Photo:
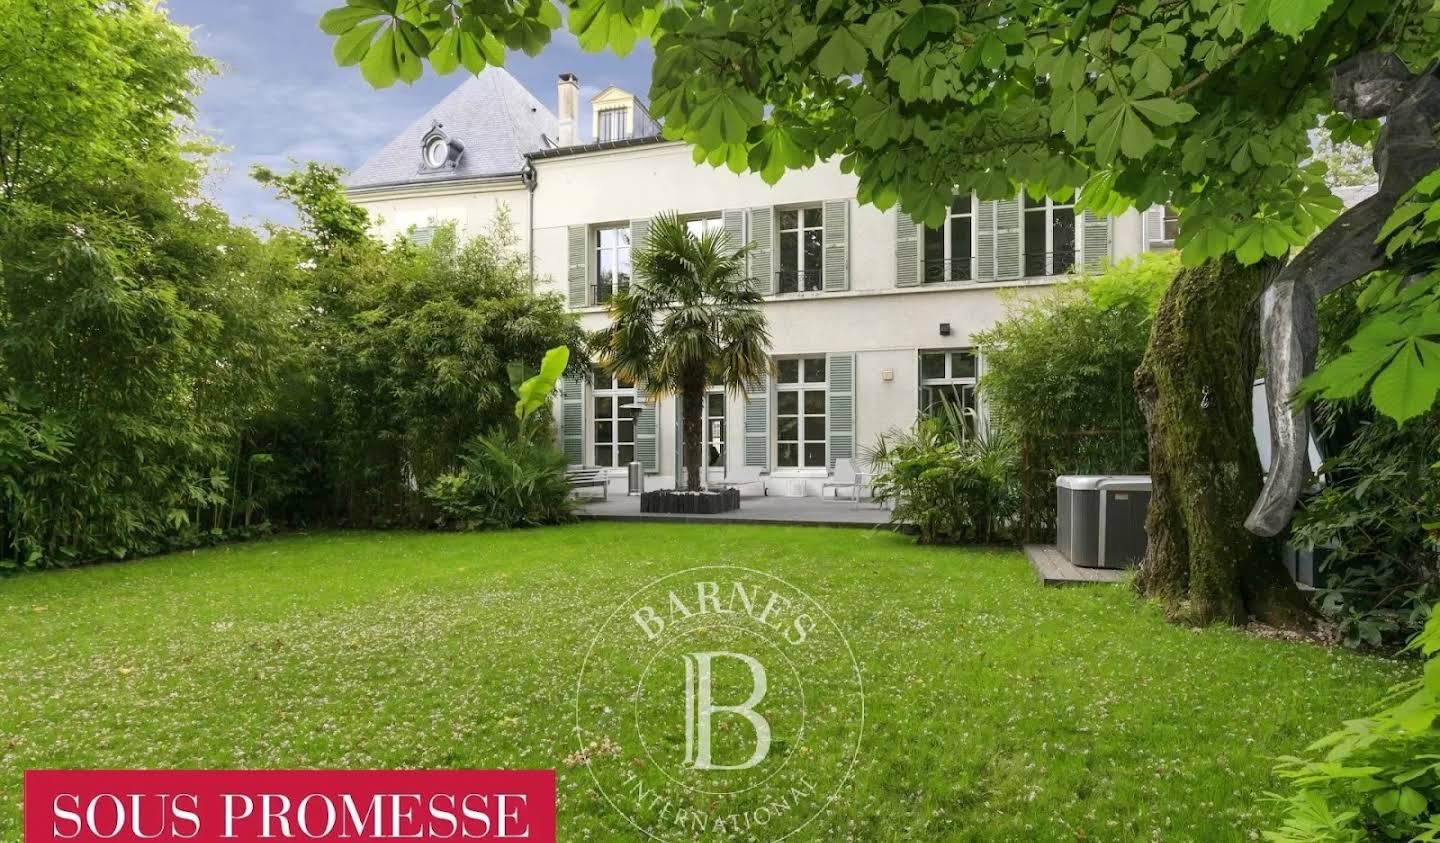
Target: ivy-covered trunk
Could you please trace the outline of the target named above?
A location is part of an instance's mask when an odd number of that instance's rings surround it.
[[[1201,624],[1213,622],[1244,623],[1252,615],[1268,623],[1290,627],[1304,625],[1309,615],[1306,602],[1282,566],[1274,544],[1247,531],[1242,523],[1261,486],[1261,469],[1253,443],[1251,387],[1258,357],[1253,303],[1280,266],[1273,260],[1245,268],[1229,256],[1181,272],[1160,304],[1143,363],[1136,375],[1136,389],[1145,415],[1154,492],[1148,520],[1149,546],[1136,583],[1143,594],[1164,600],[1174,619]]]
[[[706,378],[703,372],[687,377],[682,388],[682,447],[686,478],[685,488],[692,491],[702,489],[701,474],[705,466],[703,418],[706,394]]]

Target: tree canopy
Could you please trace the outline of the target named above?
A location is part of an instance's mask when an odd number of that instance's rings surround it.
[[[697,159],[778,180],[785,172],[834,156],[860,179],[859,199],[885,209],[897,203],[918,219],[937,222],[956,189],[999,199],[1021,188],[1060,196],[1081,188],[1081,206],[1108,212],[1170,200],[1181,209],[1181,244],[1187,265],[1232,252],[1245,264],[1283,255],[1333,218],[1340,207],[1324,183],[1324,163],[1312,163],[1308,132],[1324,119],[1334,138],[1363,144],[1374,136],[1376,124],[1334,116],[1328,99],[1330,70],[1340,60],[1369,49],[1389,50],[1414,63],[1440,53],[1440,19],[1431,0],[1006,0],[958,5],[902,0],[859,2],[760,0],[663,4],[657,0],[567,0],[568,26],[585,48],[628,52],[640,36],[653,39],[656,55],[650,103],[667,136],[692,143]],[[439,72],[480,69],[504,59],[500,44],[537,51],[561,18],[549,0],[488,4],[394,0],[351,0],[322,19],[342,64],[359,64],[373,85],[418,79],[425,59]]]

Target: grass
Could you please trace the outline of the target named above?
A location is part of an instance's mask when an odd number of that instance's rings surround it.
[[[560,840],[625,840],[637,837],[575,762],[575,689],[582,659],[595,630],[628,595],[655,577],[701,564],[734,563],[778,575],[805,588],[839,622],[860,664],[866,691],[866,734],[852,777],[835,803],[793,840],[1247,840],[1273,823],[1276,808],[1263,800],[1273,757],[1296,751],[1346,718],[1367,711],[1391,684],[1415,674],[1412,665],[1216,629],[1197,631],[1170,626],[1122,587],[1041,590],[1018,552],[922,548],[892,534],[784,527],[586,524],[562,529],[487,535],[336,533],[289,537],[160,558],[0,580],[0,839],[20,840],[20,772],[34,767],[558,767]],[[640,751],[620,741],[621,760]]]

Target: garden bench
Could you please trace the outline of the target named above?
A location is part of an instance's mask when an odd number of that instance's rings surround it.
[[[593,467],[567,468],[566,478],[573,492],[580,489],[598,487],[602,489],[603,499],[608,501],[608,493],[609,477],[606,469]]]

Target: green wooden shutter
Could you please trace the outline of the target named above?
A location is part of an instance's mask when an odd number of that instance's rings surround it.
[[[561,408],[561,429],[562,447],[570,466],[584,465],[584,428],[585,422],[584,403],[584,381],[579,375],[565,375],[562,379]]]
[[[823,229],[823,290],[828,291],[844,291],[850,288],[848,269],[848,254],[849,204],[848,200],[825,202],[822,207]]]
[[[745,213],[744,209],[728,209],[722,212],[723,229],[727,237],[729,248],[736,250],[743,248],[746,243],[744,232]]]
[[[773,207],[750,208],[749,215],[750,241],[754,249],[749,254],[750,273],[755,282],[757,291],[764,295],[771,295],[774,289],[774,274],[772,266],[773,226]]]
[[[647,473],[655,473],[659,471],[658,405],[648,393],[643,383],[636,383],[636,402],[645,406],[636,418],[635,433],[635,457],[642,465]]]
[[[1103,272],[1111,262],[1112,247],[1111,243],[1112,233],[1112,218],[1099,216],[1086,209],[1081,215],[1079,222],[1082,229],[1081,246],[1081,265],[1084,272],[1093,274]]]
[[[588,305],[588,276],[587,272],[589,245],[588,226],[569,226],[568,231],[568,303],[571,308],[579,308]]]
[[[920,285],[919,252],[920,247],[919,228],[907,212],[897,206],[895,210],[896,218],[896,287],[911,287]]]
[[[838,458],[854,460],[856,431],[855,408],[855,367],[856,355],[852,353],[828,354],[827,365],[828,382],[827,395],[827,410],[829,467],[833,469]]]
[[[633,255],[633,250],[638,250],[644,247],[648,242],[652,221],[652,219],[645,219],[630,220],[631,247]]]
[[[1023,271],[1021,221],[1021,199],[1017,197],[1010,200],[1003,200],[995,202],[995,215],[994,219],[995,233],[995,278],[1000,281],[1021,278]],[[1043,244],[1039,248],[1043,250]]]
[[[766,470],[769,466],[769,378],[763,375],[760,379],[745,384],[746,400],[744,415],[744,466],[749,467],[758,467]]]
[[[996,279],[995,264],[996,236],[995,237],[996,201],[982,201],[977,205],[976,235],[976,257],[975,276],[978,281],[989,281]]]

